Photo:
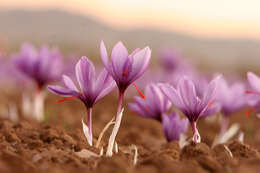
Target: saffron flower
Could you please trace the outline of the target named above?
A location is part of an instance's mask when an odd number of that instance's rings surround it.
[[[32,111],[37,120],[42,121],[44,118],[44,96],[43,89],[48,83],[59,80],[61,76],[62,68],[62,63],[61,56],[60,52],[56,49],[50,49],[46,46],[42,46],[39,50],[36,50],[34,46],[24,42],[19,53],[13,55],[13,61],[16,68],[25,76],[29,78],[35,82],[37,86],[34,103],[34,110]]]
[[[165,49],[161,49],[159,53],[160,61],[160,62],[162,66],[165,71],[170,72],[174,71],[181,66],[182,66],[181,56],[179,52],[177,50],[168,48],[163,48]]]
[[[109,140],[109,143],[106,155],[108,156],[112,156],[112,152],[115,139],[118,132],[121,121],[120,115],[122,107],[124,95],[127,88],[136,80],[141,77],[148,67],[150,62],[151,55],[151,51],[149,47],[142,49],[137,48],[129,55],[127,50],[123,43],[119,42],[113,47],[111,55],[111,63],[109,60],[108,54],[105,45],[103,41],[101,41],[100,50],[101,58],[104,65],[107,70],[115,81],[119,90],[119,100],[116,118],[116,122]]]
[[[115,87],[115,83],[112,78],[109,74],[105,68],[100,73],[96,79],[95,68],[92,62],[86,57],[82,57],[76,65],[75,69],[76,77],[80,87],[80,91],[76,86],[72,80],[67,76],[63,74],[63,80],[66,87],[58,86],[48,86],[48,89],[55,94],[65,97],[75,97],[79,99],[83,102],[87,109],[88,115],[88,124],[87,129],[85,124],[83,123],[83,127],[84,133],[88,141],[91,146],[93,145],[92,138],[93,138],[92,131],[92,108],[94,104],[105,96]]]
[[[145,89],[145,95],[146,99],[140,98],[142,97],[136,96],[134,97],[135,103],[130,103],[128,104],[131,110],[136,113],[143,117],[152,118],[161,121],[162,119],[162,115],[168,111],[170,109],[171,105],[171,104],[167,97],[165,96],[157,85],[152,83],[152,84],[147,85]]]
[[[21,48],[20,52],[16,54],[13,55],[14,59],[14,63],[18,70],[20,71],[26,76],[34,80],[38,87],[40,89],[50,82],[53,82],[59,80],[61,76],[62,70],[62,61],[60,52],[56,49],[50,49],[46,46],[43,46],[37,51],[33,45],[26,43],[24,43]]]
[[[207,88],[209,84],[210,81],[205,77],[200,75],[195,75],[191,78],[193,78],[194,86],[195,84],[196,93],[199,97],[203,97],[204,92]],[[201,118],[203,118],[211,116],[216,114],[220,111],[221,107],[221,105],[215,100],[216,101],[212,102],[211,103],[209,106],[203,113],[200,117]]]
[[[247,78],[250,86],[251,88],[251,89],[246,91],[247,97],[246,96],[247,102],[247,104],[251,106],[259,112],[260,112],[260,79],[257,75],[252,72],[248,72],[247,74]]]
[[[187,131],[189,122],[187,118],[183,118],[182,120],[178,114],[179,113],[174,112],[168,115],[164,114],[162,117],[162,123],[164,135],[165,135],[168,142],[175,141],[179,141],[180,137],[180,135],[186,132]]]
[[[176,89],[170,85],[168,84],[160,84],[160,87],[164,93],[170,100],[175,107],[181,110],[188,119],[192,127],[193,135],[193,141],[197,143],[201,142],[200,141],[200,136],[196,126],[197,121],[209,107],[215,99],[218,80],[220,76],[217,77],[211,81],[201,97],[198,96],[193,82],[188,77],[184,76],[184,77],[179,80],[181,81],[179,81]]]
[[[229,116],[236,111],[237,111],[245,106],[246,102],[245,101],[245,87],[243,83],[241,82],[236,82],[232,84],[228,84],[228,82],[223,78],[221,78],[218,83],[218,89],[216,97],[216,100],[221,106],[222,119],[220,136],[222,136],[226,131],[228,126],[229,120]]]

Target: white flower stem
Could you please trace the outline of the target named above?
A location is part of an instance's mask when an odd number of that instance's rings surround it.
[[[42,90],[38,90],[35,95],[34,104],[34,114],[35,118],[39,121],[43,121],[44,119],[44,100],[45,96],[43,91]]]
[[[113,155],[113,151],[115,139],[117,134],[118,133],[121,122],[122,117],[123,113],[122,104],[123,104],[124,92],[120,92],[119,99],[118,107],[117,112],[115,123],[111,136],[110,136],[107,150],[106,155],[107,156],[111,157]]]
[[[226,132],[228,128],[229,122],[229,117],[226,116],[222,114],[221,119],[221,124],[220,137],[222,137]]]
[[[191,122],[191,123],[193,134],[193,141],[196,143],[200,143],[201,142],[201,138],[196,126],[196,122],[195,121]]]
[[[91,147],[92,145],[93,136],[92,131],[92,108],[87,108],[88,116],[88,130],[89,128],[88,132],[89,132]]]
[[[97,148],[99,148],[100,143],[104,134],[108,129],[111,125],[115,124],[114,120],[114,116],[106,125],[99,135],[97,142],[95,146]]]
[[[27,93],[23,93],[22,98],[22,112],[24,116],[29,116],[33,114],[31,113],[33,113],[31,109],[32,107],[32,102],[28,94]]]

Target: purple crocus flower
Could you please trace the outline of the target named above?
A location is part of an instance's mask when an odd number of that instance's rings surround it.
[[[177,50],[168,48],[165,48],[161,49],[159,53],[160,61],[161,64],[164,70],[168,72],[171,72],[177,69],[181,64],[182,63],[180,58],[181,56],[179,52]]]
[[[115,83],[112,78],[109,74],[106,69],[103,69],[97,78],[97,80],[95,76],[95,68],[92,62],[86,57],[82,57],[76,65],[75,69],[76,77],[80,87],[81,91],[80,92],[74,83],[68,76],[64,75],[63,76],[63,80],[66,87],[56,86],[48,86],[48,89],[52,92],[61,96],[68,97],[76,97],[82,101],[85,105],[87,109],[88,115],[88,131],[86,136],[90,145],[92,146],[92,108],[96,102],[105,96],[116,86]],[[83,130],[84,128],[84,123],[83,125]]]
[[[113,47],[111,55],[111,62],[109,62],[109,57],[105,45],[103,41],[101,41],[100,50],[102,61],[105,67],[115,81],[118,87],[119,91],[119,100],[116,118],[116,124],[113,129],[112,134],[110,138],[107,152],[107,156],[112,156],[112,152],[115,139],[118,132],[121,121],[120,115],[125,91],[131,83],[132,84],[136,80],[141,77],[148,67],[150,61],[151,55],[151,51],[149,47],[142,49],[137,48],[129,55],[127,50],[123,43],[119,42]]]
[[[219,77],[219,76],[211,81],[201,97],[198,96],[193,82],[187,77],[185,76],[178,82],[177,89],[168,84],[161,84],[160,86],[165,95],[170,99],[174,106],[181,110],[189,120],[191,124],[193,132],[193,141],[197,143],[200,142],[200,136],[196,126],[196,122],[200,117],[205,112],[215,99],[217,85]]]
[[[180,139],[180,135],[186,132],[187,131],[189,122],[187,118],[181,119],[178,113],[174,112],[169,115],[164,114],[162,118],[162,121],[163,131],[165,135],[168,142],[173,141],[178,141]]]
[[[13,61],[15,66],[17,70],[36,83],[37,87],[34,101],[34,105],[31,113],[37,120],[42,121],[44,118],[44,96],[43,89],[45,85],[51,82],[56,81],[61,77],[62,68],[61,53],[56,49],[50,49],[46,46],[42,46],[38,51],[30,44],[24,42],[19,53],[13,55]],[[28,111],[24,111],[26,115]]]
[[[26,43],[24,43],[21,48],[20,52],[16,54],[13,55],[14,59],[14,63],[18,70],[20,71],[26,76],[30,78],[35,81],[37,85],[40,89],[47,84],[51,82],[59,80],[61,76],[62,70],[62,63],[61,56],[60,52],[56,49],[50,49],[46,46],[42,46],[38,51],[33,47],[33,45]]]
[[[152,83],[152,84],[147,85],[145,89],[145,93],[146,99],[140,98],[142,97],[136,96],[134,97],[135,103],[129,103],[129,106],[132,111],[137,113],[138,114],[143,117],[152,118],[161,121],[162,117],[162,115],[168,111],[171,105],[171,104],[167,97],[165,96],[157,85]]]
[[[195,75],[193,75],[192,78],[195,86],[196,92],[196,93],[200,98],[203,97],[204,92],[207,88],[209,84],[210,80],[208,80],[208,78],[199,74]],[[210,116],[217,114],[220,110],[221,109],[221,105],[215,100],[215,101],[211,103],[209,107],[201,114],[200,118],[202,118]]]
[[[247,78],[250,86],[251,88],[251,90],[248,90],[246,91],[247,95],[246,100],[247,98],[247,104],[253,107],[259,112],[260,112],[260,77],[259,77],[255,74],[252,72],[248,72],[247,74]]]
[[[218,89],[216,99],[217,102],[220,103],[221,107],[222,117],[221,130],[220,135],[223,135],[226,131],[228,126],[229,116],[236,111],[237,111],[245,106],[245,87],[243,83],[241,82],[236,82],[230,85],[228,83],[224,78],[221,78],[218,83]]]
[[[151,55],[151,51],[149,47],[146,47],[143,49],[136,48],[129,56],[127,49],[125,47],[122,42],[118,42],[113,48],[111,55],[111,63],[109,63],[109,59],[106,48],[103,41],[101,41],[100,50],[102,60],[104,65],[108,72],[109,72],[116,82],[119,89],[121,93],[125,91],[130,84],[131,84],[141,76],[143,75],[143,74],[146,70],[147,69],[150,62]]]

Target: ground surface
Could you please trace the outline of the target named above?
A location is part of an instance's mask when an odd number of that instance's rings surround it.
[[[60,98],[49,94],[46,103],[46,111],[47,119],[42,123],[38,123],[33,120],[20,117],[19,121],[15,122],[2,118],[0,120],[0,173],[23,173],[28,172],[32,173],[51,172],[57,173],[78,172],[116,172],[120,173],[135,172],[145,172],[149,173],[158,172],[191,172],[195,173],[218,172],[224,173],[234,172],[238,173],[253,172],[259,172],[260,168],[260,120],[253,114],[248,117],[244,115],[245,110],[232,116],[231,123],[237,122],[241,125],[241,129],[245,135],[245,143],[236,141],[237,136],[226,144],[233,154],[233,159],[222,144],[212,148],[211,147],[214,137],[219,130],[219,122],[210,123],[203,120],[200,121],[198,127],[202,137],[202,143],[198,144],[191,143],[182,149],[180,149],[177,142],[167,143],[163,135],[160,123],[156,121],[142,118],[126,110],[117,140],[119,147],[119,153],[110,158],[102,157],[93,157],[89,158],[79,157],[76,153],[85,149],[98,155],[100,150],[89,147],[81,129],[81,118],[86,115],[86,111],[84,107],[80,102],[75,100],[62,103],[54,102]],[[106,123],[110,121],[116,110],[116,95],[111,94],[94,107],[93,117],[93,121],[95,141]],[[11,102],[20,105],[21,96],[18,94],[3,92],[0,103],[3,107]],[[133,144],[137,146],[139,155],[137,165],[133,166],[134,151],[128,148]],[[111,128],[101,143],[103,147],[106,147]],[[186,133],[190,136],[191,132]]]

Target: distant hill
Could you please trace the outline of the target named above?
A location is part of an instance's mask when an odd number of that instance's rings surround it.
[[[53,10],[38,11],[15,9],[10,10],[0,9],[0,40],[7,40],[9,47],[17,47],[17,45],[26,40],[38,43],[44,43],[56,45],[74,50],[78,49],[82,50],[86,49],[86,51],[97,50],[101,39],[103,39],[107,44],[112,46],[116,41],[121,40],[129,47],[141,47],[148,45],[154,50],[160,47],[170,45],[182,50],[187,57],[198,60],[203,64],[207,63],[225,67],[229,66],[231,64],[239,67],[244,65],[253,68],[260,67],[260,40],[234,39],[206,39],[194,37],[174,32],[159,31],[151,28],[126,31],[122,30],[117,30],[108,26],[98,22],[87,16],[82,16],[64,11],[51,9]]]

